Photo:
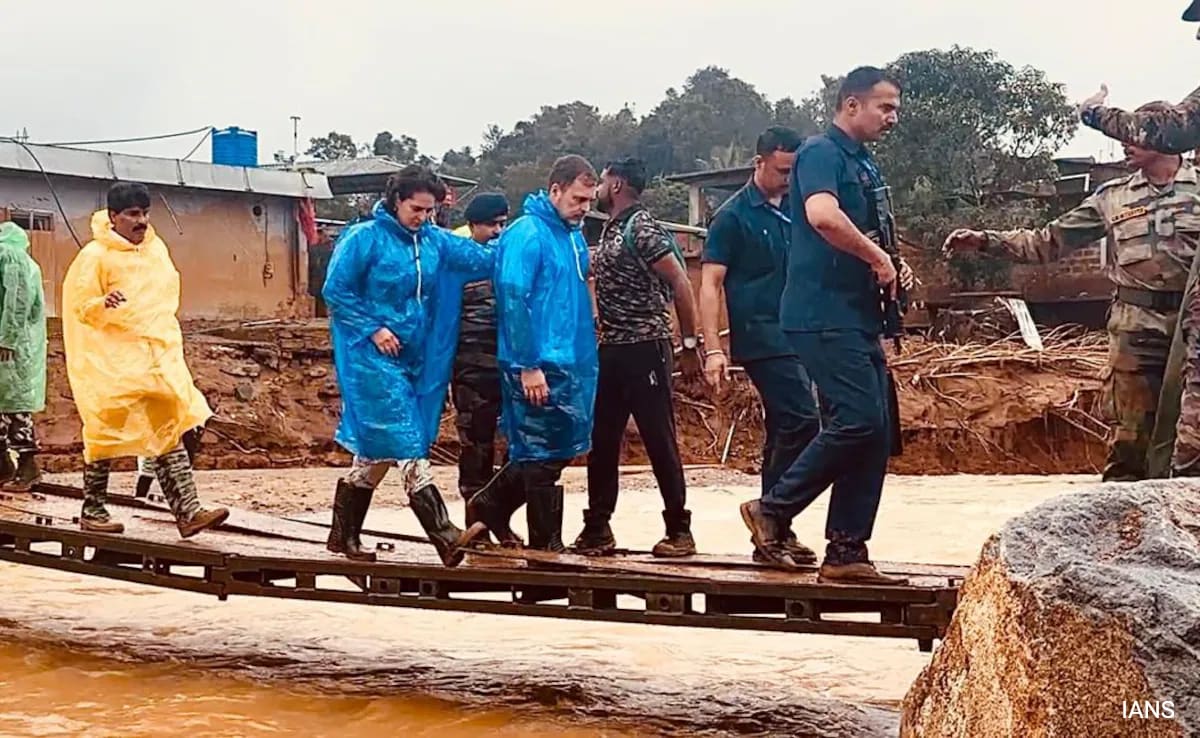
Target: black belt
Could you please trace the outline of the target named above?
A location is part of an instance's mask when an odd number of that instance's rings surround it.
[[[1177,311],[1181,308],[1184,292],[1173,292],[1149,290],[1122,286],[1116,286],[1116,297],[1121,302],[1140,307],[1161,312],[1168,312]]]

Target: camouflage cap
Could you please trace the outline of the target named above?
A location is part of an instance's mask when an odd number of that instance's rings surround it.
[[[1200,22],[1200,0],[1193,0],[1184,12],[1181,19],[1186,22]]]

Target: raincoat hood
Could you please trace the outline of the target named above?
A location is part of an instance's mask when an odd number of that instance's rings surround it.
[[[94,241],[99,243],[108,248],[126,251],[133,250],[139,250],[155,240],[157,236],[152,225],[148,225],[145,236],[141,244],[134,244],[115,231],[107,209],[101,209],[92,214],[91,227]]]
[[[545,190],[527,195],[523,205],[523,213],[535,217],[544,222],[552,228],[565,233],[579,229],[579,226],[572,225],[563,220]]]
[[[372,208],[371,217],[386,227],[389,231],[398,236],[407,243],[412,243],[417,235],[425,239],[432,234],[434,228],[428,220],[415,232],[402,225],[394,214],[387,209],[383,200],[379,200]]]
[[[28,250],[30,243],[28,236],[24,230],[15,224],[10,222],[0,223],[0,248],[6,251],[19,252],[24,252]]]

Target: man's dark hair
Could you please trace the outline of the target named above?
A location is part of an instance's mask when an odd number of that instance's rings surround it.
[[[644,161],[635,157],[627,157],[620,160],[609,162],[604,169],[614,176],[622,180],[632,188],[635,193],[639,195],[646,189],[647,177]]]
[[[777,151],[788,153],[794,153],[800,147],[804,140],[803,136],[793,129],[781,126],[773,126],[768,128],[759,135],[756,142],[756,154],[765,157]]]
[[[151,200],[148,188],[143,183],[129,182],[118,182],[111,186],[107,194],[107,209],[112,212],[119,213],[125,210],[136,207],[144,210],[150,208]]]
[[[843,81],[838,90],[836,108],[840,110],[848,98],[853,97],[860,98],[865,96],[879,83],[886,82],[896,87],[898,91],[902,91],[902,86],[897,79],[880,68],[868,66],[863,66],[852,70]]]
[[[411,163],[387,179],[384,201],[387,208],[394,212],[399,202],[412,198],[416,194],[424,192],[430,194],[436,203],[440,203],[446,196],[446,187],[437,175],[427,167]]]
[[[581,178],[586,185],[595,185],[598,179],[594,168],[584,157],[572,154],[563,156],[557,159],[552,166],[548,180],[548,186],[558,185],[564,188],[569,186]]]

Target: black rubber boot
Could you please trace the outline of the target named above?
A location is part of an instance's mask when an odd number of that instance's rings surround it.
[[[354,490],[351,499],[349,527],[347,538],[347,551],[358,550],[356,560],[374,561],[378,558],[375,553],[365,550],[360,537],[362,532],[367,512],[373,499],[374,489],[363,488]]]
[[[511,547],[521,547],[524,543],[511,528],[511,517],[525,501],[524,485],[520,477],[509,469],[505,469],[481,490],[472,496],[467,504],[468,510],[467,519],[471,525],[477,522],[483,523],[490,532],[494,534],[502,546]]]
[[[690,556],[696,554],[696,545],[690,529],[691,513],[687,509],[675,513],[664,511],[663,516],[666,528],[666,536],[655,545],[652,550],[652,555],[656,557],[669,558]]]
[[[453,524],[450,519],[442,497],[434,485],[427,485],[410,493],[409,497],[410,505],[430,540],[434,545],[444,565],[448,567],[454,567],[461,563],[465,553],[464,547],[487,530],[484,523],[476,523],[464,531]]]
[[[16,465],[14,464],[8,448],[6,444],[0,444],[0,484],[7,483],[15,477],[16,471]]]
[[[573,552],[587,556],[606,556],[611,555],[615,552],[617,545],[610,526],[609,515],[603,511],[585,509],[583,513],[584,527],[572,546]]]
[[[470,503],[477,491],[466,490],[463,494],[463,498],[465,513],[465,527],[469,529],[474,524],[481,521],[476,512],[472,507]],[[494,546],[495,544],[489,532],[485,532],[471,543],[476,546]]]
[[[327,549],[335,553],[340,553],[352,560],[372,562],[376,558],[373,552],[363,551],[357,537],[354,526],[357,519],[358,499],[365,492],[344,479],[339,479],[334,498],[330,532],[327,542]],[[362,511],[363,518],[366,513],[365,505]]]
[[[527,521],[529,529],[529,548],[559,553],[566,550],[561,538],[564,491],[562,486],[531,487],[527,492]]]

